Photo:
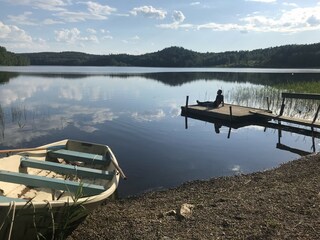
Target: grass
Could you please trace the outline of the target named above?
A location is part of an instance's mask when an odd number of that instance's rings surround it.
[[[64,206],[57,208],[52,207],[48,200],[47,205],[42,208],[38,209],[32,204],[32,200],[26,202],[22,209],[15,209],[15,205],[9,207],[8,212],[5,217],[2,218],[3,222],[0,222],[0,238],[3,237],[14,236],[14,232],[11,233],[11,227],[15,226],[15,232],[20,223],[21,224],[27,225],[20,228],[23,231],[27,230],[24,227],[29,226],[30,230],[29,234],[34,235],[34,239],[41,240],[49,239],[56,240],[65,240],[77,226],[84,220],[88,213],[88,209],[85,208],[83,200],[80,203],[79,199],[83,197],[82,188],[81,183],[80,186],[75,194],[70,201],[65,202]],[[21,232],[16,234],[21,235]]]
[[[281,90],[286,91],[302,93],[316,93],[320,94],[320,82],[318,81],[303,82],[299,81],[300,82],[289,83],[285,83],[273,85],[273,87]]]
[[[280,112],[282,101],[281,92],[317,93],[320,94],[320,83],[313,81],[315,82],[299,82],[293,83],[279,84],[272,86],[263,86],[237,87],[227,92],[225,98],[226,102],[238,105],[257,108],[269,109],[276,114]],[[306,119],[310,120],[314,118],[316,112],[319,105],[319,100],[303,99],[286,99],[285,104],[284,115],[287,116]]]

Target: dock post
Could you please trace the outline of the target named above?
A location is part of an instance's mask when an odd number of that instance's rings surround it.
[[[278,121],[278,144],[281,144],[282,131],[281,130],[281,121]]]
[[[313,126],[311,126],[312,136],[312,145],[313,153],[317,152],[316,151],[315,142],[315,137],[314,130]]]
[[[319,105],[314,117],[313,122],[312,120],[312,125],[317,119],[320,108],[320,105]]]
[[[187,112],[188,106],[189,96],[186,96],[186,106],[185,107]]]
[[[232,106],[229,106],[230,118],[230,122],[232,122]]]
[[[229,140],[231,133],[231,126],[230,126],[228,131],[228,135],[227,137]]]
[[[270,111],[269,97],[265,98],[267,99],[267,110]]]
[[[282,103],[280,111],[279,116],[282,116],[284,111],[285,103],[285,99],[283,96]]]
[[[188,129],[188,117],[187,119],[188,106],[189,96],[186,96],[186,100],[185,113],[185,129]]]

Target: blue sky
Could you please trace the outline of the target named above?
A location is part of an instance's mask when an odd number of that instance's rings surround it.
[[[96,54],[110,54],[117,53],[140,54],[157,51],[170,46],[178,46],[200,52],[219,52],[237,50],[247,50],[292,44],[306,44],[320,42],[320,0],[207,0],[194,1],[190,0],[94,0],[0,0],[0,45],[13,52],[72,51],[78,51]]]

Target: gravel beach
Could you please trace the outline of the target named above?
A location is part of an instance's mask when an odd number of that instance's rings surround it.
[[[118,200],[109,200],[102,206],[89,215],[85,221],[69,236],[67,240],[102,239],[161,239],[165,240],[174,239],[281,239],[320,239],[320,154],[313,154],[291,161],[271,170],[244,175],[211,179],[206,181],[195,181],[186,183],[176,188],[157,192],[152,192],[137,196]]]

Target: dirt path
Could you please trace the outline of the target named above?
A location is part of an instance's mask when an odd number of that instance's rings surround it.
[[[230,177],[223,177],[206,181],[198,181],[187,183],[177,188],[159,192],[152,192],[141,196],[114,201],[110,201],[105,205],[95,211],[69,236],[68,240],[100,239],[217,239],[320,239],[320,154],[309,156],[282,165],[278,168],[268,171],[245,175]],[[179,207],[185,203],[191,204],[186,207],[184,216],[179,214]]]

